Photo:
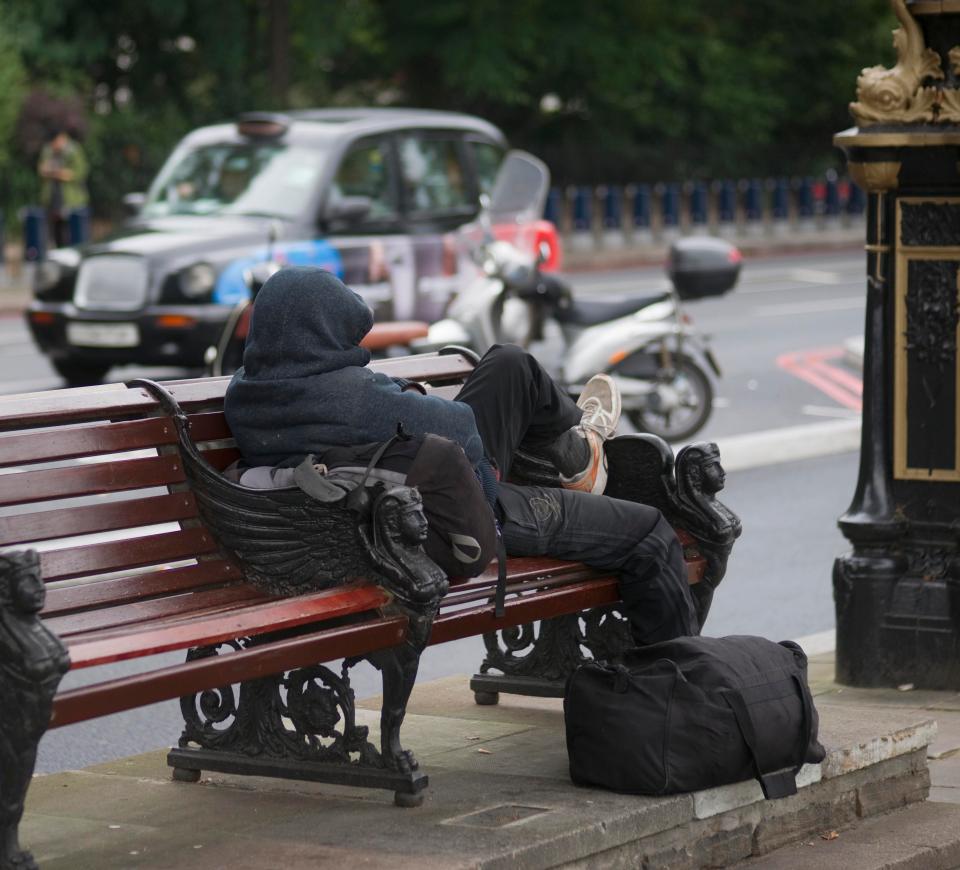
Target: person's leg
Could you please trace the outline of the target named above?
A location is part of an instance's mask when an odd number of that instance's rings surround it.
[[[681,546],[673,530],[658,510],[646,505],[559,488],[529,487],[501,484],[499,500],[503,537],[507,553],[513,555],[542,555],[583,562],[598,569],[618,571],[623,614],[630,620],[634,640],[643,644],[700,633],[694,602],[689,589]]]
[[[549,445],[579,423],[583,413],[566,393],[559,388],[531,354],[514,345],[497,345],[490,349],[467,379],[456,400],[470,405],[474,412],[479,433],[489,458],[496,462],[503,480],[507,477],[516,450],[523,444],[533,450]]]

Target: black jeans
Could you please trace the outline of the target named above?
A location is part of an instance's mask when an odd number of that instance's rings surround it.
[[[651,643],[700,632],[680,545],[675,533],[657,509],[637,503],[558,488],[500,483],[498,497],[505,548],[510,555],[546,556],[583,562],[600,570],[617,570],[624,615],[628,617],[637,643]],[[582,411],[555,384],[533,357],[514,345],[492,347],[468,378],[456,399],[471,405],[488,457],[495,462],[505,480],[514,454],[520,445],[532,449],[551,440],[579,422]]]

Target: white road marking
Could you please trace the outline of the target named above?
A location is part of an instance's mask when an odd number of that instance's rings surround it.
[[[852,409],[834,406],[803,405],[800,412],[808,416],[829,417],[848,419],[856,418],[860,416],[860,412]]]
[[[811,301],[762,306],[753,309],[752,314],[759,316],[790,316],[819,313],[831,311],[852,310],[865,307],[865,298],[861,296],[835,299],[811,300]]]
[[[803,283],[821,284],[825,284],[829,285],[842,283],[843,279],[839,273],[809,269],[798,268],[790,270],[787,274],[790,279]]]

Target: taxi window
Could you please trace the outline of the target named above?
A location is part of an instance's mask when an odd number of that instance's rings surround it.
[[[371,207],[368,218],[374,220],[395,217],[398,211],[396,199],[396,188],[392,181],[388,139],[362,143],[352,149],[343,159],[331,185],[330,196],[331,202],[343,196],[362,196],[371,199]]]
[[[199,146],[173,154],[151,187],[143,212],[148,218],[176,214],[224,214],[263,215],[294,219],[301,215],[315,187],[325,156],[322,150],[276,142],[224,142]]]
[[[415,134],[407,134],[400,139],[400,157],[405,204],[411,214],[426,213],[461,212],[472,207],[461,160],[458,140],[420,136]]]
[[[480,193],[490,194],[493,188],[497,172],[504,155],[504,150],[499,146],[487,142],[471,141],[469,145],[473,153]]]

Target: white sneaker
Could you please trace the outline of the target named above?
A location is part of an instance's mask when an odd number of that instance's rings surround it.
[[[563,488],[597,494],[603,493],[607,482],[607,461],[603,446],[604,442],[615,434],[621,412],[621,397],[615,381],[607,374],[599,374],[591,378],[576,403],[584,412],[578,427],[591,448],[591,460],[585,470],[570,478],[560,477]]]
[[[609,439],[615,434],[621,413],[621,398],[619,389],[612,376],[602,373],[593,376],[586,385],[577,402],[577,406],[585,411],[579,425],[585,430],[593,430],[605,440]]]

